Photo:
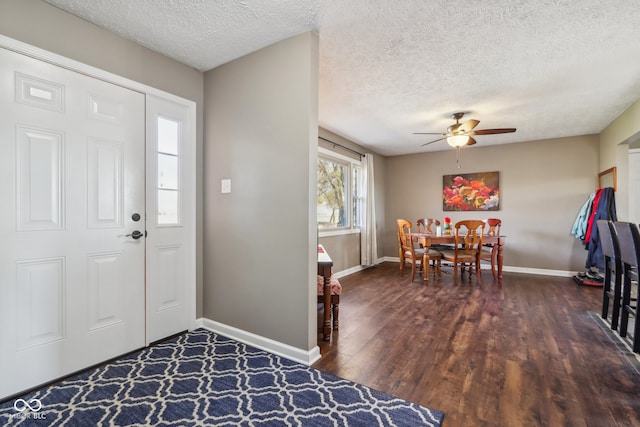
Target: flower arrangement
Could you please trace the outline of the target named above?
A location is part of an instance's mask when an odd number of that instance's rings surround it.
[[[451,218],[449,217],[444,217],[443,228],[445,232],[445,234],[451,234]]]

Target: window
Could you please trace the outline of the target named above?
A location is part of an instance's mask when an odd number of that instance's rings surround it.
[[[364,225],[364,214],[365,198],[366,194],[364,186],[362,168],[358,165],[352,165],[352,189],[353,223],[356,227],[360,227]]]
[[[362,169],[359,161],[319,148],[317,179],[317,222],[319,231],[338,230],[346,231],[357,230],[362,223],[361,216],[365,197],[362,186]]]
[[[157,156],[158,178],[157,200],[158,206],[158,225],[176,225],[180,223],[179,208],[179,123],[175,121],[158,116],[158,158]]]

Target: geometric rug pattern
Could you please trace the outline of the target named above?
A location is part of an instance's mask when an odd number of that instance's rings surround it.
[[[197,329],[68,378],[0,405],[0,425],[95,426],[107,425],[126,426],[409,426],[441,426],[445,414],[329,374],[219,335],[204,329]]]

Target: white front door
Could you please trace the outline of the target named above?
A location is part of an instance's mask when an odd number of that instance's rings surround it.
[[[0,399],[145,345],[145,95],[0,48],[0,260]],[[132,236],[138,230],[143,237]]]

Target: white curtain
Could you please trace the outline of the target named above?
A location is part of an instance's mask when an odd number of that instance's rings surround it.
[[[374,177],[374,158],[372,154],[365,154],[362,170],[363,170],[363,186],[366,196],[366,200],[363,215],[363,225],[361,229],[361,265],[368,266],[373,265],[377,263],[377,244],[376,231]]]

